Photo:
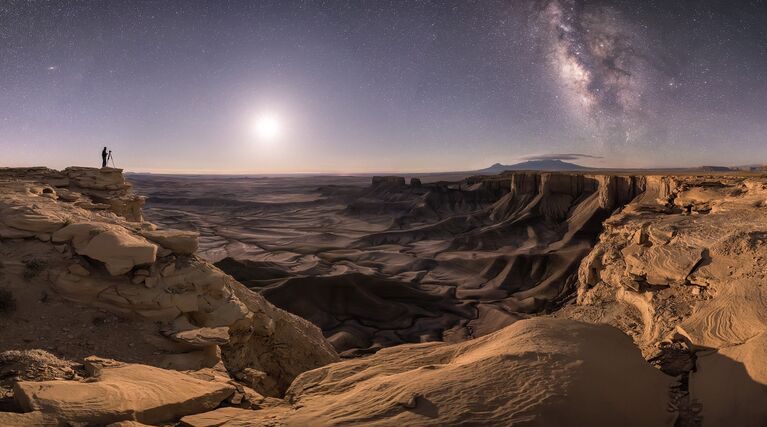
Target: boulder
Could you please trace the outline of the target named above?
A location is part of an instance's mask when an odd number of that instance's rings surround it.
[[[137,265],[151,264],[156,260],[157,247],[147,241],[127,232],[116,230],[110,230],[93,237],[84,249],[78,253],[103,262],[110,274],[115,275],[125,274]]]
[[[85,249],[91,238],[109,229],[109,225],[99,222],[79,222],[77,223],[71,224],[53,233],[52,240],[55,243],[60,243],[71,242],[76,251]]]
[[[79,200],[82,196],[80,193],[63,188],[57,189],[57,192],[59,199],[65,202],[75,202]]]
[[[165,248],[170,249],[173,253],[183,255],[190,255],[197,251],[199,233],[191,231],[164,229],[165,230],[144,231],[140,234],[147,239]]]
[[[120,363],[112,360],[91,357],[86,360],[86,366],[91,372],[92,378],[89,382],[65,381],[18,382],[14,388],[14,396],[19,406],[27,412],[35,411],[54,416],[59,420],[71,423],[107,424],[125,420],[134,420],[149,424],[172,422],[183,416],[208,411],[214,408],[236,391],[232,385],[218,381],[206,381],[178,371],[171,371],[144,365]]]
[[[38,233],[54,232],[65,226],[67,221],[67,217],[47,209],[36,206],[17,206],[4,207],[0,212],[0,220],[6,225],[15,229]]]
[[[76,223],[67,226],[53,234],[52,241],[57,242],[71,241],[77,253],[104,262],[107,269],[112,275],[118,275],[125,274],[137,265],[150,264],[155,262],[157,254],[157,246],[140,236],[134,234],[119,225],[101,223]]]
[[[30,188],[30,192],[39,196],[66,202],[74,202],[81,208],[91,210],[110,210],[116,214],[130,221],[141,222],[142,218],[141,208],[145,202],[145,198],[134,194],[131,190],[132,186],[124,180],[121,169],[105,168],[70,167],[61,172],[45,168],[0,168],[0,178],[18,180],[23,180],[28,183],[37,182]]]
[[[122,194],[118,197],[112,197],[108,198],[108,201],[111,211],[118,215],[123,217],[129,221],[140,223],[143,221],[143,216],[141,208],[145,205],[146,197],[136,195],[126,191],[126,194]]]
[[[178,332],[172,335],[173,339],[197,347],[204,347],[214,345],[223,345],[228,343],[230,338],[229,336],[228,327],[218,327],[216,328],[201,328]]]
[[[82,200],[74,203],[77,207],[88,210],[106,210],[110,209],[111,205],[104,203],[94,203],[88,200]]]

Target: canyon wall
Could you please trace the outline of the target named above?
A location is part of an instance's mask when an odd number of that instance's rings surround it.
[[[325,210],[326,223],[343,224],[353,218],[355,231],[332,227],[287,239],[258,243],[284,258],[289,253],[293,262],[280,262],[268,256],[247,259],[227,258],[216,264],[278,306],[317,324],[339,352],[347,356],[365,354],[400,343],[431,341],[460,341],[489,334],[522,318],[553,312],[576,293],[579,264],[597,242],[604,219],[644,192],[648,184],[662,181],[662,177],[589,175],[569,173],[516,172],[497,176],[472,177],[460,182],[441,182],[407,186],[403,177],[374,177],[370,186],[331,203],[346,206],[337,216]],[[369,222],[389,219],[381,231],[366,232],[359,221]],[[306,270],[295,268],[300,259],[306,259]]]
[[[767,258],[767,180],[760,176],[601,174],[518,172],[448,183],[411,183],[388,177],[369,187],[310,184],[306,195],[279,181],[272,196],[261,181],[229,179],[206,183],[208,193],[234,198],[223,208],[170,179],[159,200],[166,205],[177,196],[182,203],[161,212],[163,221],[199,219],[197,231],[160,228],[142,219],[141,202],[116,169],[0,169],[0,344],[0,425],[136,421],[148,424],[222,425],[226,423],[432,425],[486,423],[669,425],[763,425],[767,418],[764,342],[767,330],[764,262]],[[210,248],[210,229],[220,238],[237,239],[215,266],[198,255]]]

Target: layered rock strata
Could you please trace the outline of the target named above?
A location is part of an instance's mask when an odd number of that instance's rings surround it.
[[[0,180],[28,181],[49,186],[49,190],[55,190],[55,197],[88,210],[109,210],[129,221],[142,222],[142,213],[141,209],[145,202],[145,198],[133,193],[131,184],[125,181],[121,169],[111,168],[103,168],[99,169],[82,167],[71,167],[58,171],[43,167],[32,168],[0,168]],[[47,191],[44,187],[40,191]]]
[[[767,199],[767,181],[763,176],[700,176],[648,177],[646,191],[604,222],[604,231],[593,249],[580,265],[576,305],[567,307],[556,315],[614,325],[632,336],[646,358],[668,373],[681,376],[683,386],[677,391],[680,401],[675,405],[687,410],[686,420],[711,425],[727,424],[758,425],[767,421],[763,408],[767,402],[766,380],[761,373],[767,365],[767,357],[762,349],[767,326],[767,293],[763,290],[766,279],[763,262],[767,259],[767,212],[764,207]]]
[[[75,360],[92,354],[143,363],[155,367],[106,363],[108,369],[90,372],[97,382],[53,383],[18,382],[13,392],[17,410],[39,412],[42,420],[52,416],[62,422],[108,423],[119,420],[135,420],[152,423],[176,420],[182,416],[213,408],[232,395],[233,386],[206,385],[184,374],[159,369],[195,370],[207,369],[228,382],[235,378],[255,393],[279,397],[299,373],[337,360],[336,353],[313,324],[276,308],[207,262],[195,257],[197,234],[178,230],[159,230],[131,210],[116,209],[114,204],[97,209],[90,205],[94,192],[105,198],[116,191],[123,201],[143,200],[130,192],[118,170],[71,168],[61,172],[38,168],[30,170],[0,170],[0,289],[5,300],[0,305],[0,351],[29,349],[41,346],[54,350],[58,355]],[[122,387],[121,400],[110,398],[110,390]],[[24,414],[18,423],[34,422],[36,416]],[[171,392],[173,384],[187,391]],[[158,393],[153,384],[170,394]],[[167,377],[167,387],[157,384]],[[91,359],[85,366],[96,366]],[[73,188],[81,195],[74,198]]]
[[[523,172],[446,184],[401,185],[399,181],[358,190],[326,189],[329,194],[351,194],[366,201],[336,217],[324,212],[323,233],[301,233],[292,228],[288,238],[267,240],[274,230],[256,230],[250,238],[265,255],[243,262],[230,259],[221,266],[246,276],[248,285],[263,292],[254,293],[194,255],[197,233],[160,230],[124,219],[109,210],[89,210],[62,200],[55,185],[15,181],[3,183],[0,200],[2,284],[13,288],[19,313],[52,313],[66,327],[46,335],[46,323],[27,315],[0,331],[0,342],[31,348],[36,337],[23,329],[27,323],[48,341],[59,343],[55,352],[80,357],[70,343],[81,338],[73,327],[104,332],[105,315],[119,314],[121,341],[109,343],[134,364],[89,358],[81,365],[35,355],[0,354],[0,387],[7,378],[16,378],[14,391],[6,387],[0,406],[25,413],[0,413],[0,424],[16,425],[60,422],[180,422],[190,425],[433,425],[522,423],[536,425],[763,425],[767,418],[765,338],[767,330],[762,264],[766,258],[767,182],[761,177],[615,175]],[[345,235],[324,229],[344,220],[359,230],[362,221],[380,214],[375,204],[400,216],[375,231]],[[377,351],[374,355],[339,362],[317,328],[266,303],[265,297],[321,326],[333,346],[351,356]],[[158,393],[146,385],[148,376],[189,385],[190,395]],[[106,397],[115,381],[129,386],[130,409]],[[35,358],[46,359],[45,368],[2,371],[2,361],[19,360],[36,367]],[[280,210],[273,219],[260,201],[259,228],[272,221],[284,228],[287,214]],[[92,413],[70,398],[75,395],[93,398]],[[163,371],[158,366],[192,372]]]

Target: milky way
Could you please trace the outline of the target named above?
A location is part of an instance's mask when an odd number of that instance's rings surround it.
[[[655,130],[649,127],[654,115],[653,105],[655,95],[654,88],[662,77],[653,64],[652,55],[647,50],[641,29],[624,19],[617,10],[607,6],[589,6],[570,0],[551,0],[538,3],[536,19],[543,29],[542,34],[549,50],[548,57],[571,114],[591,125],[597,139],[601,142],[610,144],[647,142],[649,134]]]
[[[509,164],[531,156],[590,154],[576,159],[589,166],[638,167],[767,162],[767,0],[416,0],[275,0],[210,2],[179,0],[152,2],[129,0],[111,2],[0,0],[0,166],[40,164],[56,167],[100,163],[101,147],[113,148],[118,166],[137,171],[341,172],[406,172],[480,169],[497,162]],[[280,118],[282,131],[278,143],[262,144],[252,135],[254,117],[265,113]]]

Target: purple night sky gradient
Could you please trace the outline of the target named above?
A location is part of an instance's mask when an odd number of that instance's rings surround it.
[[[767,163],[767,3],[763,1],[577,1],[571,0],[447,1],[274,1],[53,2],[8,0],[0,2],[0,166],[45,165],[57,168],[73,165],[99,166],[101,146],[113,148],[117,166],[133,171],[234,173],[420,171],[467,170],[559,153],[575,156],[581,164],[600,167],[657,167]],[[284,132],[270,142],[252,136],[252,122],[262,113],[278,116]]]

